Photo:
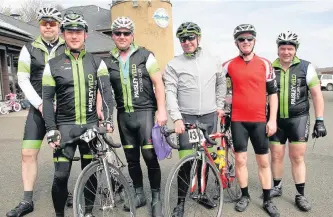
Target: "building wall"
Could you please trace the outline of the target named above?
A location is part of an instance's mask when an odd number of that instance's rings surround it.
[[[111,8],[111,21],[115,20],[118,16],[127,16],[134,21],[135,25],[134,40],[138,45],[143,46],[152,51],[155,55],[162,69],[166,66],[166,65],[174,56],[173,30],[172,13],[172,4],[168,1],[158,0],[146,1],[136,1],[139,7],[133,7],[133,1],[130,0],[114,4]],[[163,15],[161,8],[166,10],[168,17],[168,25],[164,28],[159,26],[156,22],[153,17],[155,13],[160,8],[158,15]],[[165,19],[161,18],[162,19],[156,19],[158,23],[162,26],[166,25]]]
[[[10,93],[9,84],[8,67],[7,59],[7,55],[6,50],[2,49],[0,49],[0,74],[1,90],[1,100],[4,99],[4,96]]]

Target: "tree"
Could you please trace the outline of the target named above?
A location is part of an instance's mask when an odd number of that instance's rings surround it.
[[[12,8],[9,6],[0,6],[0,13],[4,14],[8,16],[10,16],[12,13]]]
[[[28,22],[32,20],[36,19],[37,15],[38,9],[42,6],[43,2],[39,0],[26,0],[25,2],[21,4],[21,6],[17,11],[17,13],[21,15],[21,19],[25,21],[26,22]]]
[[[17,13],[21,15],[21,19],[26,22],[28,22],[37,18],[37,14],[38,10],[42,7],[54,7],[58,9],[60,11],[64,9],[63,5],[52,3],[53,1],[32,0],[26,0],[25,2],[20,5],[22,6],[18,9]]]

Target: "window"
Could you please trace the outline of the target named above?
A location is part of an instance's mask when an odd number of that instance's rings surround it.
[[[332,75],[330,75],[324,74],[326,75],[322,75],[322,79],[332,79]]]

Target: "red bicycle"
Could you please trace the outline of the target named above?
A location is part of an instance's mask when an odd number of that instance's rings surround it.
[[[201,123],[191,124],[186,123],[185,127],[189,140],[193,145],[193,154],[183,158],[173,167],[168,177],[165,190],[164,209],[166,216],[177,216],[177,212],[183,205],[184,209],[184,216],[222,216],[222,207],[224,202],[233,202],[239,199],[241,195],[241,191],[236,178],[235,169],[234,151],[232,141],[230,127],[230,114],[228,114],[221,119],[221,132],[209,135],[207,133],[207,125]],[[161,131],[165,136],[167,141],[173,149],[179,149],[179,146],[174,144],[170,139],[170,135],[174,133],[174,129],[167,129],[165,126]],[[197,208],[193,207],[199,204],[207,209]],[[213,151],[213,145],[218,145],[217,152]],[[228,193],[228,197],[224,197],[223,190]],[[172,188],[177,185],[176,189]]]

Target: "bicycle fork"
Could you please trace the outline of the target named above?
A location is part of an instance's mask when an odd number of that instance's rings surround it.
[[[194,163],[194,164],[191,169],[191,174],[193,174],[193,178],[191,179],[190,194],[193,195],[197,188],[198,187],[201,189],[198,189],[198,196],[199,194],[203,195],[206,189],[206,177],[207,165],[206,163],[207,159],[203,156],[202,152],[198,152],[199,156],[198,158],[200,159],[201,158],[201,167],[199,172],[198,170],[198,166],[199,168],[198,161],[200,160],[196,160]],[[200,175],[200,180],[198,180],[198,171]],[[198,185],[198,181],[200,182],[199,187]]]
[[[107,206],[105,206],[106,204],[102,206],[103,211],[104,210],[110,208],[114,208],[115,206],[115,202],[113,193],[114,191],[112,186],[110,172],[107,160],[107,158],[105,157],[102,158],[105,174],[106,174],[107,184],[109,190],[108,194],[110,197],[110,204]]]

